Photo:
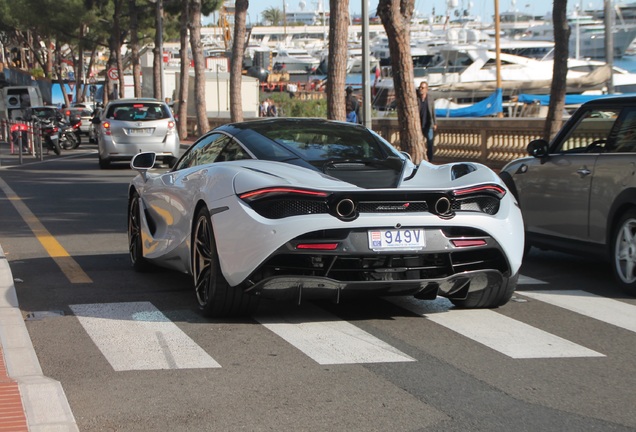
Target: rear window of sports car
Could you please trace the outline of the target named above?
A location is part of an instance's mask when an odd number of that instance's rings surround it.
[[[276,128],[268,127],[259,127],[252,129],[260,134],[274,141],[278,144],[308,161],[316,161],[334,159],[383,159],[389,156],[387,152],[371,133],[363,129],[341,126],[336,124],[327,126],[287,125],[276,124]]]

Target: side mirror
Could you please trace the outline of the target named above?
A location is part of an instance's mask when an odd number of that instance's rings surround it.
[[[544,157],[548,155],[548,148],[549,146],[547,141],[543,139],[538,139],[530,142],[527,147],[527,151],[529,155],[535,157],[539,158]]]
[[[138,171],[144,179],[144,182],[147,178],[147,171],[152,168],[155,164],[156,160],[156,153],[152,152],[137,153],[132,159],[130,164],[131,168]]]

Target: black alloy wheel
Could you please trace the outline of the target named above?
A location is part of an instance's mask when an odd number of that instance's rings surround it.
[[[197,213],[194,223],[192,235],[192,248],[191,255],[193,280],[196,297],[199,305],[199,309],[204,317],[223,317],[243,315],[255,311],[259,298],[247,294],[239,287],[230,287],[222,274],[212,227],[209,211],[203,206]]]

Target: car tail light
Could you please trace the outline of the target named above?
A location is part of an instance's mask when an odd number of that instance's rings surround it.
[[[78,122],[74,124],[73,123],[73,128],[76,129],[80,129],[81,123],[81,121]]]
[[[493,215],[497,213],[499,209],[500,200],[506,195],[506,189],[496,184],[485,184],[466,188],[458,189],[453,191],[454,201],[452,207],[453,211],[479,212]]]
[[[305,189],[282,187],[270,187],[247,192],[239,195],[240,200],[241,199],[259,214],[264,217],[271,219],[279,219],[293,216],[313,214],[324,214],[328,213],[327,199],[329,194],[325,192]]]
[[[171,130],[175,128],[175,123],[173,121],[169,121],[168,124],[168,129]]]
[[[102,125],[104,130],[104,134],[107,135],[111,135],[111,126],[110,122],[106,121],[102,123]]]
[[[304,189],[280,187],[272,187],[270,188],[265,188],[241,194],[239,197],[246,202],[251,202],[259,199],[284,196],[307,197],[328,197],[327,193],[319,191],[315,191]]]

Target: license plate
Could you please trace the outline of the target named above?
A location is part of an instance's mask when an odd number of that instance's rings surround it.
[[[373,250],[422,250],[425,246],[425,233],[423,229],[391,229],[387,230],[373,230],[368,232],[368,236],[369,248]]]
[[[129,135],[146,135],[152,133],[152,129],[150,128],[141,128],[137,129],[129,129],[128,132]]]
[[[53,141],[54,140],[59,138],[58,134],[52,134],[54,135],[50,135],[50,137]]]

